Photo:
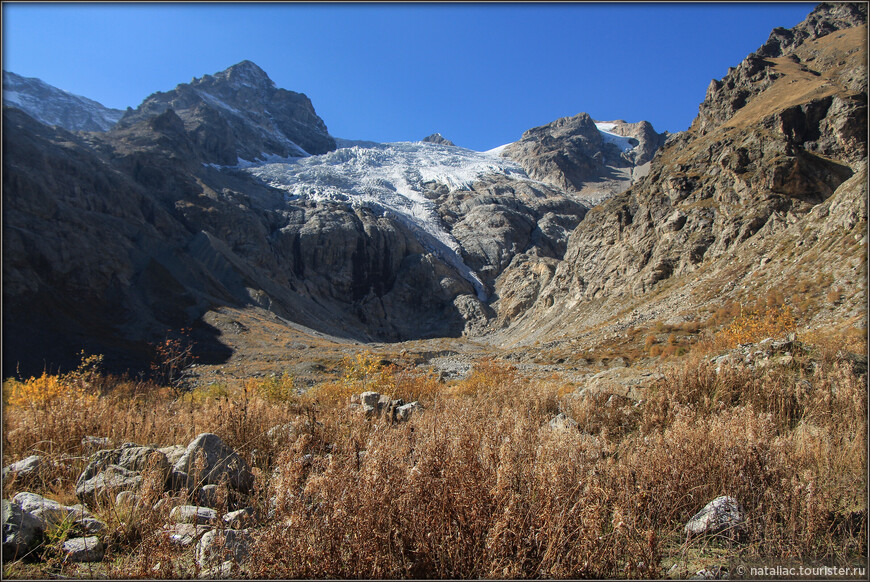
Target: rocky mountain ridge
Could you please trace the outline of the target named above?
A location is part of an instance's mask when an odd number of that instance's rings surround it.
[[[381,144],[334,139],[305,96],[278,88],[259,67],[248,61],[148,98],[106,133],[78,133],[44,125],[15,108],[4,108],[4,328],[20,341],[4,344],[4,361],[34,370],[51,362],[67,362],[83,347],[131,369],[142,368],[150,357],[147,344],[171,330],[192,326],[203,357],[217,362],[227,357],[229,349],[210,316],[223,308],[267,310],[289,329],[300,326],[344,340],[370,342],[464,336],[504,346],[573,340],[602,324],[610,334],[656,317],[685,322],[729,297],[735,299],[785,284],[808,268],[823,269],[846,291],[837,313],[854,314],[862,296],[860,250],[866,216],[866,86],[866,9],[822,4],[794,31],[775,30],[767,44],[712,86],[691,129],[678,135],[657,134],[648,122],[598,121],[584,113],[528,130],[518,142],[484,153],[451,146],[438,133],[420,142]],[[795,253],[784,250],[799,241],[806,246]],[[777,270],[765,276],[758,268],[764,264]]]
[[[524,322],[512,328],[513,338],[540,338],[564,328],[566,321],[596,322],[596,310],[614,314],[615,304],[645,305],[623,320],[637,322],[637,312],[653,313],[667,304],[672,322],[697,318],[701,307],[729,299],[746,302],[770,292],[790,292],[800,280],[825,273],[846,291],[850,317],[858,317],[866,294],[862,247],[866,242],[866,5],[821,4],[793,32],[774,31],[769,42],[712,85],[692,127],[665,145],[656,156],[649,174],[628,191],[592,209],[571,235],[564,259],[541,283],[519,285],[507,276],[496,285],[503,302],[514,300],[528,306],[530,287],[538,291],[531,306],[521,311]],[[781,57],[771,57],[773,44],[785,51]],[[789,45],[778,38],[795,39]]]
[[[106,107],[96,101],[61,90],[35,78],[28,78],[3,70],[3,104],[20,108],[36,119],[48,125],[56,125],[71,131],[107,131],[123,116],[123,111]]]
[[[649,162],[668,137],[668,133],[658,134],[647,121],[629,124],[621,120],[610,122],[596,122],[586,112],[571,117],[561,118],[548,124],[527,130],[519,141],[509,144],[502,150],[501,155],[519,162],[530,177],[571,193],[586,203],[597,203],[626,190],[638,178],[646,174]]]

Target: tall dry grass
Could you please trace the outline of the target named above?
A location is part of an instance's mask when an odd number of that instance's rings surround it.
[[[499,361],[482,362],[465,381],[444,384],[432,375],[375,366],[367,355],[350,362],[344,378],[299,395],[288,387],[289,377],[198,389],[182,400],[163,389],[121,381],[88,399],[6,407],[4,418],[4,465],[38,450],[59,462],[37,490],[69,502],[74,481],[87,459],[80,438],[89,434],[145,444],[185,444],[199,432],[216,432],[255,467],[257,491],[243,502],[256,508],[262,519],[253,556],[244,575],[267,578],[582,578],[662,577],[664,565],[716,540],[685,540],[681,528],[694,513],[718,495],[734,495],[746,509],[749,527],[738,543],[721,549],[740,561],[790,559],[847,565],[866,558],[867,376],[857,376],[848,359],[818,356],[809,348],[785,368],[716,368],[698,355],[688,357],[648,393],[644,403],[571,395],[559,381],[532,381]],[[108,573],[113,576],[171,577],[198,574],[187,552],[172,548],[156,532],[161,519],[142,516],[135,537],[115,531]],[[374,387],[426,406],[406,424],[366,417],[347,408],[347,395]],[[561,411],[578,420],[579,430],[552,430],[547,422]],[[285,423],[294,427],[284,437],[268,438],[268,429]],[[15,481],[4,484],[4,495],[15,494]]]

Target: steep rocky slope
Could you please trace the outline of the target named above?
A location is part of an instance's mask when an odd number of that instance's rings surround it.
[[[810,278],[836,282],[846,299],[837,309],[856,316],[866,295],[863,270],[866,218],[866,32],[866,5],[822,4],[801,24],[791,31],[776,29],[768,42],[720,80],[712,83],[692,128],[669,142],[654,158],[650,173],[628,191],[592,209],[571,235],[563,263],[542,266],[535,285],[520,284],[530,269],[504,275],[496,285],[503,304],[529,304],[530,288],[535,290],[534,305],[514,320],[504,316],[505,323],[515,323],[510,334],[515,341],[529,341],[592,325],[621,312],[643,313],[647,319],[656,313],[679,321],[699,317],[701,309],[728,299],[748,301],[775,289],[789,293],[798,281]],[[808,307],[807,318],[818,314]]]
[[[70,131],[106,131],[122,117],[123,111],[106,107],[96,101],[61,90],[35,78],[28,78],[3,70],[3,104],[20,108],[38,120],[49,125],[56,125]]]

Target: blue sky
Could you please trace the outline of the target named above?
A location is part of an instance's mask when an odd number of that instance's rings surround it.
[[[684,131],[695,117],[711,78],[719,78],[765,42],[774,26],[793,27],[813,9],[814,3],[729,3],[410,4],[194,3],[188,4],[72,3],[48,4],[4,2],[3,7],[3,69],[28,77],[37,77],[60,88],[117,108],[135,107],[150,94],[219,71],[248,58],[264,69],[278,86],[307,94],[334,137],[383,141],[417,140],[437,131],[465,148],[484,150],[518,139],[526,129],[584,111],[599,120],[650,121],[658,131]]]

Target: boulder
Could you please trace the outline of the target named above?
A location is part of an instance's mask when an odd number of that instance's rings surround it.
[[[137,491],[141,486],[143,479],[140,473],[115,465],[109,465],[92,477],[88,479],[79,478],[76,485],[76,495],[82,502],[92,505],[96,503],[99,498],[115,496],[121,491]]]
[[[65,555],[65,560],[71,562],[98,562],[102,560],[104,555],[104,548],[102,543],[97,536],[87,536],[68,539],[63,543],[62,550]]]
[[[228,513],[222,516],[222,520],[230,529],[240,529],[252,525],[255,521],[255,513],[253,508],[248,507]]]
[[[141,473],[146,469],[153,469],[162,473],[161,477],[165,483],[169,475],[170,466],[165,454],[154,448],[128,443],[117,449],[101,450],[92,456],[88,465],[79,477],[76,484],[76,496],[84,502],[94,504],[99,496],[109,495],[113,497],[121,490],[138,490],[143,480]]]
[[[188,446],[184,454],[172,467],[175,472],[187,474],[187,488],[193,488],[199,485],[218,485],[222,479],[226,479],[231,487],[243,493],[249,492],[253,486],[254,478],[246,462],[216,435],[211,433],[204,433],[197,436]],[[199,455],[204,458],[205,466],[197,476],[196,460]]]
[[[38,455],[32,455],[2,469],[2,479],[5,481],[12,478],[23,479],[30,479],[37,478],[44,466],[42,458]]]
[[[42,524],[43,529],[49,529],[67,521],[74,522],[80,522],[86,519],[95,521],[93,515],[80,505],[66,506],[56,501],[45,498],[35,493],[27,492],[20,492],[13,498],[13,502],[19,505],[23,510],[39,520]]]
[[[196,497],[197,503],[202,506],[213,508],[216,507],[217,503],[218,485],[205,485],[197,490]]]
[[[198,565],[202,568],[212,567],[217,563],[222,563],[228,560],[241,564],[248,558],[253,542],[253,538],[249,530],[225,529],[227,530],[213,530],[204,534],[196,546],[196,558]]]
[[[197,506],[184,505],[173,508],[170,514],[170,519],[178,523],[187,523],[199,525],[212,524],[217,522],[218,518],[218,514],[214,509]]]
[[[126,507],[135,508],[140,506],[142,501],[140,496],[133,492],[128,490],[125,490],[118,493],[115,499],[115,503],[116,507]]]
[[[17,502],[3,499],[2,504],[3,538],[2,551],[2,560],[6,562],[24,557],[38,545],[44,532],[44,526],[41,520],[21,508]]]
[[[421,411],[424,407],[417,401],[416,401],[400,406],[396,407],[396,421],[409,421],[412,415],[415,411]]]
[[[164,528],[164,532],[168,537],[170,542],[176,546],[187,547],[195,543],[207,532],[211,530],[211,527],[207,525],[200,525],[189,523],[177,523]]]
[[[111,446],[111,440],[107,437],[100,437],[88,435],[81,439],[81,444],[84,451],[89,452],[93,452],[98,450],[107,449]]]
[[[174,465],[184,454],[187,448],[183,445],[172,445],[168,446],[157,449],[166,456],[167,460],[170,465]]]
[[[364,407],[370,407],[377,408],[380,398],[380,393],[372,391],[367,391],[360,394],[360,401]]]
[[[720,496],[709,503],[689,520],[684,529],[685,533],[690,537],[694,536],[726,534],[732,537],[744,529],[745,515],[741,506],[735,498],[728,496]]]

